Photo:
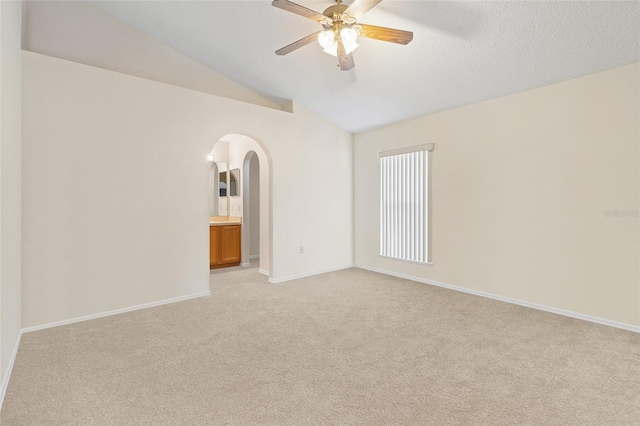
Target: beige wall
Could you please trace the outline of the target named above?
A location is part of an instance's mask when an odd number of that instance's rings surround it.
[[[9,1],[0,1],[0,8],[0,303],[0,367],[2,379],[2,397],[8,380],[7,370],[12,355],[16,347],[21,326],[21,52],[20,48],[21,38],[22,6],[21,2]]]
[[[639,206],[639,82],[640,64],[631,65],[541,88],[420,118],[354,136],[355,260],[357,264],[528,302],[634,325],[640,325],[639,234],[638,217],[605,217],[605,210],[637,210]],[[385,259],[378,256],[379,226],[379,185],[377,152],[426,143],[436,143],[432,165],[432,205],[433,267]]]
[[[24,44],[23,49],[127,74],[196,90],[232,99],[272,108],[280,109],[279,105],[248,89],[160,42],[143,32],[129,26],[86,1],[28,1],[26,5],[26,23]]]
[[[209,284],[208,257],[208,155],[216,141],[233,132],[253,136],[265,146],[271,156],[272,208],[270,233],[273,247],[270,274],[274,279],[346,266],[352,263],[352,135],[297,105],[294,114],[236,101],[25,51],[23,55],[23,327],[29,327],[206,291]],[[297,247],[305,244],[306,255],[298,255]]]

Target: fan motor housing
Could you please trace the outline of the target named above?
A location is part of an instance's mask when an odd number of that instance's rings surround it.
[[[323,14],[324,15],[328,17],[333,18],[334,14],[336,14],[339,16],[349,7],[341,4],[337,5],[331,6],[324,11]]]

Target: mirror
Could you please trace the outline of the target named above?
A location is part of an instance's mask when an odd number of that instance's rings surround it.
[[[239,196],[239,191],[240,169],[235,168],[231,170],[229,174],[230,181],[231,182],[227,183],[227,172],[225,171],[219,173],[219,194],[222,198],[227,196],[227,188],[229,191],[229,196]]]

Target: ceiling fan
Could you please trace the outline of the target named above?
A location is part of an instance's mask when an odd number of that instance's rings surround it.
[[[359,46],[356,42],[358,36],[407,45],[413,38],[413,33],[408,31],[357,23],[362,16],[383,0],[356,0],[349,6],[342,5],[342,0],[336,0],[337,4],[329,7],[322,14],[287,0],[274,0],[271,5],[318,22],[323,26],[324,30],[312,34],[286,46],[276,51],[276,55],[285,55],[292,52],[317,40],[325,52],[338,58],[338,65],[342,71],[351,70],[355,65],[352,52]]]

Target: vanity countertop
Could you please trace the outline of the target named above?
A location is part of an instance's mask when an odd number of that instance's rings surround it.
[[[242,225],[242,217],[228,216],[216,216],[214,217],[210,217],[209,224],[210,222],[210,226],[215,226],[236,225]]]

